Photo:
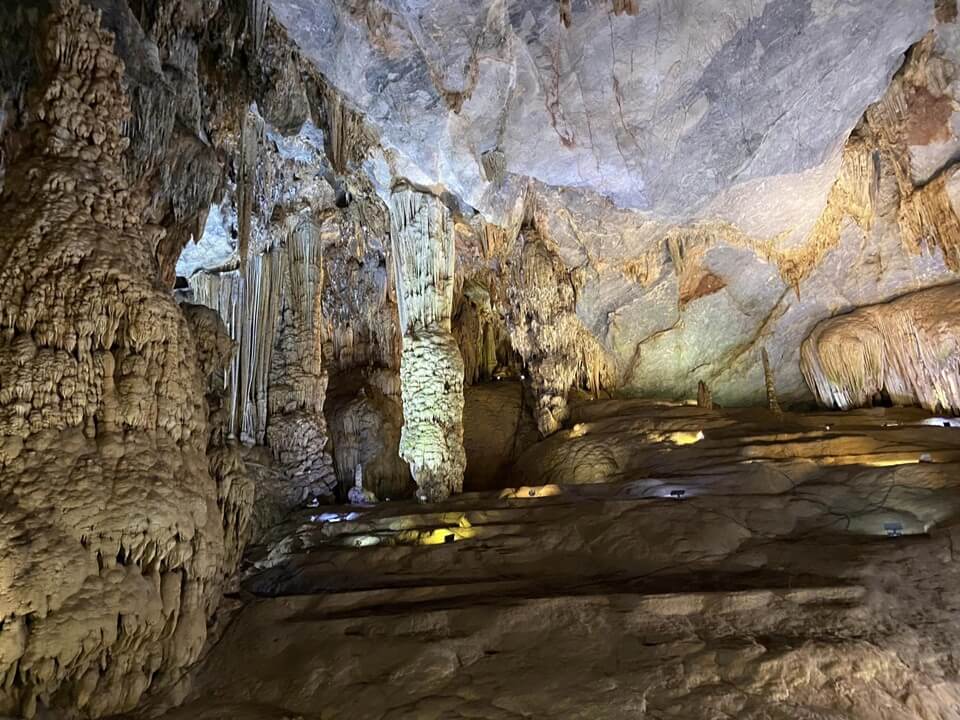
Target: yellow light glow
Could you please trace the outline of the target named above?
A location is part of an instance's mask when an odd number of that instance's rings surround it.
[[[677,445],[687,445],[694,444],[704,439],[704,434],[701,429],[697,431],[678,431],[670,433],[667,436],[668,441]]]
[[[560,495],[564,492],[557,484],[548,484],[541,486],[523,486],[517,489],[509,488],[502,491],[499,496],[502,499],[525,499],[541,497],[548,497]]]
[[[902,458],[900,459],[879,459],[866,462],[865,464],[874,467],[886,467],[906,465],[915,464],[919,464],[920,460],[917,458]]]
[[[465,515],[461,514],[457,517],[449,517],[455,514],[449,514],[444,517],[445,522],[457,522],[456,526],[443,527],[427,530],[407,530],[396,534],[396,542],[402,544],[433,545],[445,544],[475,537],[476,531]]]
[[[582,423],[576,423],[570,430],[568,434],[568,438],[577,438],[582,437],[587,434],[588,428],[586,424]]]

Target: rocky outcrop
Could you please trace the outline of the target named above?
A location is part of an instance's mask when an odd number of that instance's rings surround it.
[[[348,383],[342,376],[339,392],[328,398],[327,402],[330,431],[336,468],[342,491],[347,487],[347,479],[361,475],[363,488],[381,500],[411,497],[415,489],[407,463],[400,455],[400,441],[404,422],[399,371],[374,368],[363,373],[358,383]]]
[[[410,189],[398,189],[393,194],[390,207],[392,250],[395,266],[400,325],[403,332],[400,372],[404,420],[399,453],[407,461],[418,488],[417,497],[423,501],[441,500],[462,490],[465,459],[463,444],[463,363],[457,343],[451,333],[455,258],[454,234],[449,211],[438,198]]]
[[[952,284],[909,294],[888,303],[861,308],[853,312],[826,320],[816,326],[801,349],[801,368],[811,390],[822,405],[843,410],[869,406],[886,398],[898,405],[920,405],[932,411],[960,413],[960,293],[960,285]]]
[[[211,316],[181,310],[162,281],[163,270],[154,253],[164,232],[144,222],[145,197],[131,188],[122,168],[129,141],[122,132],[131,115],[123,87],[124,67],[113,52],[113,38],[100,28],[99,13],[75,0],[62,0],[46,19],[37,84],[26,106],[21,144],[7,169],[0,209],[5,220],[0,230],[0,465],[3,477],[0,528],[0,574],[7,579],[1,592],[0,712],[32,717],[42,708],[58,708],[75,715],[100,716],[132,708],[147,688],[168,682],[200,655],[209,618],[244,545],[251,498],[244,471],[217,429],[214,377],[226,351],[221,329]]]

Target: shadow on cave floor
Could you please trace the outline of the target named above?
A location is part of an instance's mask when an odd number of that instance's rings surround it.
[[[960,429],[920,411],[883,409],[845,413],[774,414],[761,410],[715,410],[608,400],[575,408],[568,428],[527,448],[498,483],[508,490],[466,493],[436,506],[404,502],[302,509],[249,552],[236,614],[204,661],[169,694],[153,699],[144,711],[168,718],[348,718],[921,717],[960,698],[949,654],[960,638],[960,576],[954,560],[960,503]],[[911,684],[913,701],[885,689]],[[845,707],[841,715],[817,711]]]

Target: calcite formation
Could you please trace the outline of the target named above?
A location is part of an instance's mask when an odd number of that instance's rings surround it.
[[[328,435],[323,409],[328,379],[323,360],[323,259],[324,227],[331,219],[323,215],[334,203],[334,193],[314,167],[323,163],[319,132],[308,123],[302,137],[283,138],[254,110],[247,110],[238,145],[238,178],[220,206],[211,208],[210,232],[183,256],[177,267],[187,274],[193,300],[218,311],[239,348],[224,378],[229,399],[230,433],[246,445],[268,445],[276,462],[272,470],[282,475],[285,481],[261,487],[259,503],[276,508],[266,515],[280,515],[311,497],[333,495],[337,485],[332,459],[327,451]],[[232,246],[229,228],[238,236]]]
[[[34,0],[0,4],[0,542],[0,715],[77,720],[109,715],[188,717],[584,717],[954,717],[957,702],[953,534],[960,397],[960,28],[956,0],[416,0]],[[832,412],[795,413],[812,398]]]
[[[405,188],[393,192],[390,209],[392,246],[395,265],[400,323],[402,331],[401,385],[404,421],[400,445],[401,456],[409,463],[412,475],[418,486],[418,498],[427,501],[441,500],[462,489],[465,456],[463,448],[463,363],[458,346],[451,333],[455,255],[454,236],[449,211],[437,197]]]
[[[0,490],[0,576],[6,578],[0,591],[0,712],[31,717],[44,708],[96,717],[132,708],[147,688],[175,679],[201,652],[208,621],[244,545],[251,495],[243,466],[220,436],[209,384],[228,350],[215,319],[179,308],[161,280],[162,270],[153,252],[163,232],[143,223],[144,199],[129,187],[120,162],[128,143],[121,131],[131,112],[123,88],[123,65],[114,54],[112,36],[100,28],[98,12],[75,0],[61,0],[46,19],[38,79],[27,106],[26,133],[6,172],[0,211],[5,219],[0,232]]]
[[[535,229],[529,228],[523,231],[512,266],[512,274],[508,285],[510,341],[530,370],[532,387],[536,400],[536,421],[541,434],[548,435],[560,428],[567,417],[567,396],[573,387],[582,387],[596,395],[610,378],[606,359],[602,348],[584,327],[575,312],[577,295],[576,278],[550,249]]]
[[[327,404],[330,432],[338,478],[356,477],[357,468],[362,468],[363,488],[382,500],[409,497],[412,493],[412,482],[409,468],[399,453],[401,433],[404,422],[399,371],[380,368],[364,373],[360,386],[344,402],[336,402],[337,398],[328,398]]]
[[[322,363],[322,347],[317,329],[320,324],[323,271],[319,229],[307,213],[288,218],[288,236],[282,249],[283,287],[282,300],[274,360],[270,368],[268,443],[294,486],[307,488],[307,493],[329,494],[336,482],[330,456],[325,450],[328,435],[323,409],[328,379]]]
[[[898,405],[920,405],[932,411],[960,413],[960,285],[952,284],[912,293],[883,304],[860,308],[850,313],[826,320],[816,326],[801,349],[801,368],[813,393],[823,406],[845,409],[868,406],[886,399]]]

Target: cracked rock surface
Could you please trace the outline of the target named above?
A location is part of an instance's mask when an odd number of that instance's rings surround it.
[[[589,370],[610,369],[614,388],[640,397],[693,398],[702,380],[722,405],[760,404],[765,396],[760,350],[767,345],[778,396],[788,403],[813,399],[799,370],[799,345],[816,323],[828,316],[956,278],[955,244],[960,233],[955,204],[946,203],[960,145],[957,12],[950,0],[700,2],[592,3],[549,0],[463,3],[318,0],[272,0],[271,7],[304,54],[380,138],[363,164],[381,196],[387,198],[391,176],[454,197],[466,215],[519,245],[519,227],[531,224],[569,272],[579,275],[569,320],[583,325],[607,356]],[[564,394],[544,386],[541,428],[550,428],[549,413],[562,418]],[[563,367],[555,376],[576,376],[573,367]]]

